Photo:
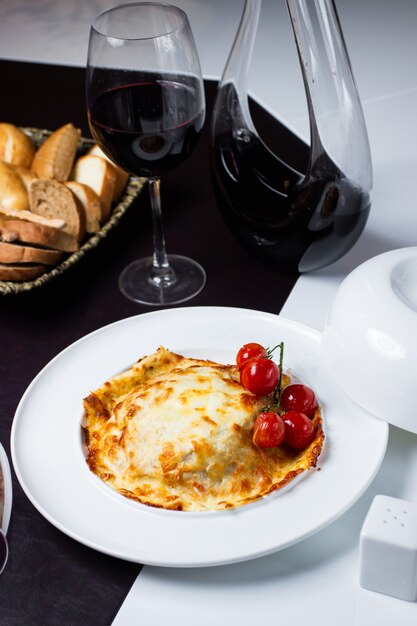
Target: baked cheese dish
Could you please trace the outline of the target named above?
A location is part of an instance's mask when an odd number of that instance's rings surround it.
[[[181,511],[214,511],[240,506],[256,500],[282,487],[302,472],[316,466],[323,442],[322,417],[318,408],[312,420],[316,428],[314,440],[305,450],[296,452],[282,446],[271,449],[260,449],[252,443],[252,431],[255,418],[268,402],[268,398],[254,396],[239,383],[239,369],[235,366],[184,357],[161,347],[157,352],[140,360],[127,371],[110,379],[84,399],[84,416],[83,427],[89,469],[122,495],[147,505]],[[291,380],[284,374],[283,385]]]

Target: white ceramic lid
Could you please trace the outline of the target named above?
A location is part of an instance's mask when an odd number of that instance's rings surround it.
[[[365,409],[382,420],[417,434],[417,246],[385,252],[365,262],[348,275],[341,284],[329,311],[322,337],[322,356],[326,367],[331,375],[348,396]]]

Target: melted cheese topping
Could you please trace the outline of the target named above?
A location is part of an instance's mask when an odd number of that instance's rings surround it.
[[[255,500],[281,487],[301,472],[315,465],[324,439],[319,410],[314,418],[316,436],[311,445],[303,452],[292,452],[282,446],[272,449],[260,449],[251,442],[254,419],[269,399],[256,397],[241,386],[237,367],[182,357],[162,348],[141,360],[126,372],[106,382],[84,400],[85,415],[84,429],[88,451],[87,462],[91,470],[121,494],[146,504],[168,509],[193,511],[216,510],[238,506]]]

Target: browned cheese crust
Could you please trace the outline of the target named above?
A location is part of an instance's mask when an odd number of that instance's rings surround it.
[[[302,472],[316,466],[324,438],[321,413],[318,408],[313,420],[316,430],[314,441],[303,451],[295,452],[282,445],[273,449],[260,449],[252,443],[253,421],[270,399],[256,397],[241,386],[237,366],[186,358],[161,348],[156,353],[141,360],[127,371],[107,381],[84,400],[85,412],[83,426],[87,451],[87,462],[92,472],[124,496],[151,506],[174,510],[195,511],[221,510],[250,503],[284,486]],[[284,385],[291,381],[284,375]]]

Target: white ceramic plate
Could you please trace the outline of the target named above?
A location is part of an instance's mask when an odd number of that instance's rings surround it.
[[[132,317],[99,329],[70,346],[51,361],[37,376],[26,391],[17,409],[12,429],[12,458],[19,481],[32,503],[52,524],[71,537],[97,550],[131,561],[162,566],[193,567],[225,564],[249,559],[285,548],[314,533],[337,518],[353,504],[372,481],[384,457],[388,435],[388,425],[370,415],[352,402],[323,373],[320,363],[320,334],[302,325],[271,314],[248,310],[216,307],[167,309]],[[238,348],[247,341],[256,341],[268,347],[285,341],[284,364],[314,388],[324,409],[326,444],[319,461],[321,471],[311,470],[293,487],[246,506],[221,512],[189,513],[159,510],[130,500],[115,492],[88,470],[82,450],[80,428],[83,398],[105,380],[126,369],[140,357],[153,352],[160,345],[190,357],[207,358],[227,363],[233,362]]]

